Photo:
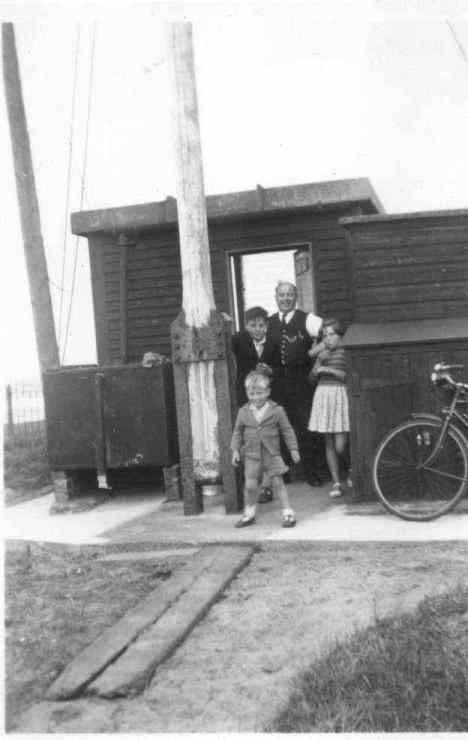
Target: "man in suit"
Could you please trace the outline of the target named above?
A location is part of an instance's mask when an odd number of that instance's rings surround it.
[[[313,486],[320,485],[321,481],[317,473],[317,468],[323,465],[323,456],[319,440],[307,430],[313,393],[308,377],[311,367],[309,352],[321,329],[322,319],[314,314],[305,312],[296,308],[297,300],[297,290],[294,284],[287,282],[279,282],[276,288],[275,295],[278,311],[269,318],[266,340],[273,345],[271,361],[273,372],[272,399],[284,408],[297,436],[305,477],[309,484]]]

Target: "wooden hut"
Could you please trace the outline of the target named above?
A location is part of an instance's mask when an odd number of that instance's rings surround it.
[[[351,288],[345,232],[337,221],[342,217],[381,213],[383,209],[368,179],[356,179],[265,189],[258,186],[255,190],[207,197],[207,206],[213,285],[217,310],[240,318],[244,310],[241,261],[244,254],[294,249],[296,253],[296,271],[302,306],[321,315],[338,315],[346,319],[351,319]],[[173,198],[160,202],[126,207],[76,213],[72,215],[72,232],[88,239],[91,269],[98,357],[99,364],[139,362],[145,352],[151,351],[170,356],[170,322],[176,317],[181,305],[181,281],[176,203]]]
[[[458,210],[390,215],[377,215],[342,219],[340,223],[348,234],[352,323],[345,337],[349,362],[349,389],[351,405],[351,449],[356,492],[371,496],[370,469],[374,452],[379,440],[390,427],[416,411],[438,411],[440,400],[431,389],[428,375],[436,361],[464,364],[468,375],[468,210]]]
[[[98,358],[98,366],[61,368],[44,374],[50,460],[54,469],[66,471],[71,490],[79,489],[95,469],[105,482],[108,472],[165,469],[165,480],[175,480],[172,467],[177,461],[176,416],[170,363],[143,369],[140,362],[147,352],[171,357],[170,325],[181,309],[182,287],[175,199],[169,198],[161,202],[72,214],[72,232],[88,238]],[[217,311],[236,317],[238,326],[244,310],[242,259],[247,254],[293,250],[301,306],[322,315],[336,314],[350,321],[352,296],[346,234],[338,222],[341,217],[381,213],[383,209],[368,179],[355,179],[267,189],[258,186],[255,190],[207,197],[212,276]],[[177,496],[177,484],[171,490]]]

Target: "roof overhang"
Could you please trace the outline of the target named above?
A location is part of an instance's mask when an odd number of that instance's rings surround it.
[[[442,341],[468,339],[468,317],[455,318],[403,321],[390,321],[386,323],[354,323],[347,330],[343,339],[343,344],[347,348],[378,346],[421,343],[432,341]]]
[[[361,205],[367,213],[383,213],[384,209],[368,178],[358,178],[272,188],[264,188],[259,186],[254,190],[207,196],[206,200],[208,220],[215,221],[305,209],[317,210],[340,209],[347,205]],[[85,236],[100,232],[140,231],[177,224],[177,203],[175,198],[169,196],[165,201],[105,209],[75,212],[71,216],[72,233]]]

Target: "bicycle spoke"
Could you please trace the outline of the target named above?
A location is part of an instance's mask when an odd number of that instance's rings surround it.
[[[408,463],[412,463],[414,460],[414,456],[411,449],[410,444],[410,440],[405,436],[401,435],[400,437],[395,439],[394,442],[398,445],[401,450],[401,454],[399,457],[404,460]]]
[[[438,469],[434,468],[430,466],[423,466],[423,469],[436,474],[442,477],[452,479],[458,481],[458,482],[468,480],[468,479],[462,475],[456,475],[446,472],[444,472]]]
[[[389,456],[387,451],[386,457],[382,457],[381,464],[392,466],[396,468],[401,468],[402,465],[409,467],[414,467],[414,462],[402,459],[394,455],[392,460]]]

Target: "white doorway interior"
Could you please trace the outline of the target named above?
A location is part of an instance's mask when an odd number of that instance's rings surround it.
[[[235,325],[237,330],[241,329],[243,315],[246,310],[254,306],[262,306],[271,314],[277,310],[274,294],[275,288],[279,281],[286,281],[296,284],[298,288],[298,306],[308,311],[314,310],[314,296],[311,251],[309,245],[296,245],[292,248],[279,250],[259,251],[230,255],[231,295]]]

